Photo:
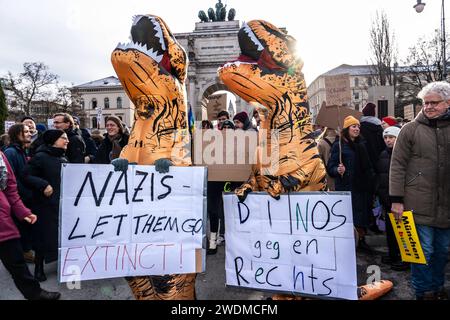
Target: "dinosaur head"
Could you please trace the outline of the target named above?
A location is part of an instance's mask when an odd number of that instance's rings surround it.
[[[111,62],[126,92],[136,107],[136,115],[144,120],[153,116],[158,117],[160,113],[170,108],[175,102],[179,108],[184,103],[185,94],[184,89],[188,60],[185,52],[162,19],[153,15],[138,15],[133,18],[133,24],[131,30],[130,43],[120,43],[112,53]]]
[[[296,40],[275,26],[265,21],[259,20],[253,20],[243,25],[238,34],[241,54],[237,61],[225,64],[218,72],[221,79],[230,90],[248,102],[255,103],[272,111],[276,104],[289,96],[297,106],[306,105],[306,87],[303,75],[301,71],[303,63],[295,54]]]

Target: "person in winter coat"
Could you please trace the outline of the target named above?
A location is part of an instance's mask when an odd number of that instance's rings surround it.
[[[358,232],[358,248],[368,253],[373,253],[373,251],[368,245],[365,240],[366,229],[368,228],[370,220],[372,198],[375,182],[375,174],[372,166],[365,146],[360,137],[360,122],[355,118],[351,116],[344,119],[344,125],[341,134],[341,149],[338,140],[333,145],[331,151],[331,155],[327,165],[327,171],[329,175],[335,179],[335,191],[351,191],[352,195],[353,218],[353,222]],[[340,160],[340,152],[342,155],[342,164]]]
[[[39,132],[38,127],[35,122],[33,118],[29,116],[26,116],[21,119],[21,123],[27,126],[28,126],[31,136],[31,143],[26,145],[24,149],[25,149],[26,152],[28,157],[33,157],[38,147],[43,144],[42,137],[42,132]]]
[[[24,205],[20,199],[17,189],[16,181],[11,167],[5,155],[0,151],[0,259],[5,267],[11,275],[17,288],[27,300],[56,300],[60,298],[60,293],[56,292],[49,292],[41,288],[39,282],[32,276],[24,259],[23,254],[23,250],[20,243],[20,235],[13,221],[12,214],[18,219],[33,224],[37,221],[37,217],[27,208]]]
[[[59,218],[60,189],[62,164],[68,163],[65,153],[68,147],[69,141],[66,133],[61,130],[49,130],[44,133],[43,137],[45,144],[38,149],[35,157],[31,159],[27,167],[26,174],[28,179],[32,177],[34,181],[39,180],[39,182],[33,185],[35,192],[36,203],[34,209],[39,218],[36,228],[35,234],[37,238],[35,252],[35,278],[41,281],[46,281],[46,276],[44,270],[44,262],[49,263],[57,260],[58,256],[58,240]]]
[[[92,130],[91,137],[95,143],[97,150],[98,153],[98,148],[99,148],[104,139],[104,137],[101,133],[100,130],[96,129],[94,130]]]
[[[404,211],[412,211],[422,249],[428,264],[411,264],[411,271],[412,285],[418,300],[441,299],[449,299],[445,289],[445,271],[450,243],[450,84],[446,82],[435,82],[429,84],[422,89],[418,96],[423,102],[423,108],[414,121],[406,124],[401,130],[393,151],[390,172],[390,184],[389,188],[392,204],[392,213],[400,220]]]
[[[390,211],[392,205],[389,194],[389,175],[392,152],[397,137],[400,131],[400,127],[392,126],[384,130],[383,135],[386,145],[386,149],[381,154],[377,163],[376,169],[377,173],[377,194],[381,203],[385,217],[386,231],[386,236],[388,248],[388,255],[382,257],[382,262],[391,265],[392,270],[401,271],[409,269],[409,264],[401,261],[400,253],[393,229],[392,223],[387,215]]]
[[[246,112],[244,110],[243,112],[237,113],[233,118],[234,123],[236,131],[237,130],[242,130],[247,131],[245,130],[253,129],[252,125]]]
[[[25,147],[31,143],[31,133],[28,126],[21,123],[13,125],[9,128],[8,133],[10,140],[10,144],[4,151],[5,156],[6,156],[16,178],[19,195],[24,205],[30,208],[33,200],[32,192],[28,186],[27,187],[24,181],[24,170],[28,160]],[[24,250],[24,257],[27,262],[34,262],[34,255],[32,251],[32,227],[27,223],[25,223],[15,220],[16,225],[21,235],[21,243]]]
[[[74,120],[72,116],[66,113],[58,113],[53,116],[53,124],[56,129],[64,130],[69,140],[69,144],[66,152],[66,156],[70,163],[88,163],[90,159],[86,154],[86,147],[82,137],[75,130],[75,124]]]
[[[361,126],[360,131],[361,135],[364,140],[369,156],[371,162],[374,167],[377,162],[378,158],[381,153],[385,148],[385,144],[383,138],[383,129],[381,120],[376,117],[375,116],[376,105],[370,102],[362,109],[363,115],[360,120]]]
[[[112,160],[118,158],[120,154],[122,149],[128,144],[129,135],[125,133],[120,119],[114,116],[108,116],[106,123],[106,132],[105,137],[99,148],[95,157],[93,163],[98,164],[110,164]]]
[[[331,148],[333,144],[337,139],[337,135],[334,129],[326,129],[325,133],[324,134],[319,140],[317,143],[318,145],[319,154],[322,160],[326,167],[330,157]],[[335,189],[334,180],[327,172],[327,186],[329,191],[334,191]]]

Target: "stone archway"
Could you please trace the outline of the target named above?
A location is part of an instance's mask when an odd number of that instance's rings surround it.
[[[206,86],[206,88],[200,96],[200,104],[202,108],[202,119],[206,119],[209,117],[207,116],[208,112],[207,107],[211,96],[218,92],[227,92],[229,95],[226,104],[221,108],[229,112],[231,116],[240,111],[241,99],[228,90],[228,88],[222,83],[217,83],[217,82]]]

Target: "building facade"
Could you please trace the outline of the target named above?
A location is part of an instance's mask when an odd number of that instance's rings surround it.
[[[80,104],[86,115],[86,127],[93,129],[104,129],[106,124],[107,117],[114,115],[121,119],[129,128],[132,126],[134,119],[134,106],[133,104],[126,94],[118,78],[113,76],[72,87],[71,91],[73,95],[77,95],[80,99]]]
[[[381,118],[388,115],[394,115],[394,106],[395,102],[394,95],[394,88],[391,86],[375,86],[375,82],[374,67],[370,65],[350,65],[344,64],[321,75],[312,82],[308,87],[308,92],[310,108],[313,118],[316,118],[323,103],[330,105],[335,104],[346,105],[360,112],[367,102],[373,102],[378,106],[377,111],[377,116]],[[334,102],[339,100],[339,103]]]

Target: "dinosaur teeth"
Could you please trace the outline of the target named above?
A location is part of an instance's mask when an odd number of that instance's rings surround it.
[[[264,48],[261,43],[257,38],[253,31],[251,29],[248,25],[249,24],[243,23],[244,30],[248,35],[249,37],[257,47],[258,51],[263,51],[264,49]]]
[[[163,32],[161,26],[157,20],[153,17],[148,17],[149,19],[153,24],[155,26],[154,29],[157,33],[156,35],[159,39],[160,44],[161,44],[162,51],[166,51],[166,48],[164,40]]]
[[[132,26],[134,26],[145,16],[141,15],[136,15],[134,16],[133,17],[133,22]]]
[[[148,48],[145,44],[141,44],[140,42],[130,42],[126,44],[119,43],[116,48],[117,49],[125,50],[130,49],[134,49],[145,54],[154,60],[158,63],[160,63],[162,59],[163,55],[158,55],[158,52],[152,48]]]

